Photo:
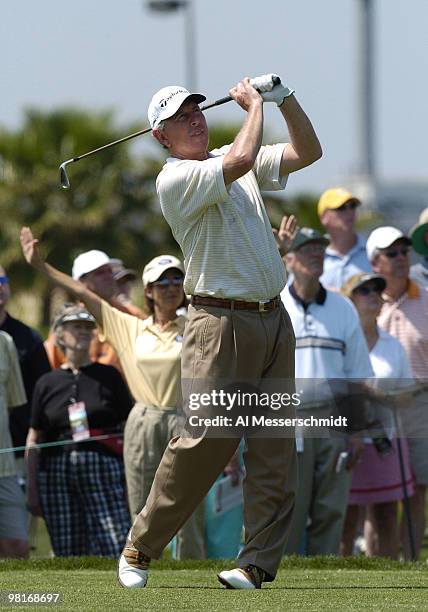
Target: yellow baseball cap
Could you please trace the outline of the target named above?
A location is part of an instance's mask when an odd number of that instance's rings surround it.
[[[332,188],[327,190],[322,194],[320,198],[317,206],[318,216],[320,217],[326,210],[333,209],[337,209],[350,200],[355,201],[358,205],[361,204],[360,200],[347,190],[342,188]]]

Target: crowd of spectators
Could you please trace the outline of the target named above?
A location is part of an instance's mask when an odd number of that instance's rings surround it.
[[[171,255],[159,255],[145,265],[142,276],[146,304],[142,310],[132,302],[130,290],[138,275],[102,251],[91,250],[75,258],[70,277],[43,261],[30,228],[22,228],[21,243],[26,261],[73,297],[74,304],[65,304],[56,316],[45,344],[35,331],[8,313],[9,278],[0,266],[0,423],[0,557],[29,557],[29,514],[44,517],[55,556],[91,554],[118,557],[134,516],[143,508],[164,450],[180,432],[180,363],[187,302],[183,289],[184,269],[182,262]],[[407,235],[393,226],[376,227],[366,241],[355,230],[360,200],[346,189],[327,189],[318,202],[318,216],[326,234],[298,225],[298,218],[284,218],[277,236],[290,279],[281,296],[293,324],[296,340],[296,378],[303,397],[298,413],[324,415],[347,413],[349,426],[337,432],[327,428],[315,434],[303,426],[296,429],[296,441],[299,463],[299,484],[290,537],[284,554],[354,554],[362,538],[367,556],[417,558],[423,543],[428,465],[428,208]],[[203,503],[178,533],[174,549],[177,559],[206,557],[207,514]],[[234,487],[243,486],[238,453],[224,470]],[[239,544],[239,531],[227,554],[235,557]],[[422,257],[411,266],[411,250]],[[20,457],[26,443],[26,471]]]

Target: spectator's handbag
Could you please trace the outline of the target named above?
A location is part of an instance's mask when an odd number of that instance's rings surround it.
[[[99,436],[109,435],[110,436],[102,439],[94,440],[99,444],[104,446],[113,454],[122,457],[123,455],[123,431],[119,428],[115,429],[91,428],[90,433],[91,438]]]

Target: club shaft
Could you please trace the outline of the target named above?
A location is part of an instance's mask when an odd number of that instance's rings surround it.
[[[146,129],[138,131],[120,139],[111,142],[88,152],[73,158],[72,159],[73,162],[79,161],[81,159],[87,157],[103,150],[111,147],[136,137],[147,133],[151,131],[151,128],[146,128]]]
[[[75,162],[86,157],[90,156],[103,150],[111,147],[152,131],[151,127],[146,129],[138,131],[120,139],[113,141],[95,149],[83,154],[76,157],[72,158],[72,161]],[[231,96],[227,96],[201,107],[202,112],[203,111],[208,109],[228,102],[232,100]]]

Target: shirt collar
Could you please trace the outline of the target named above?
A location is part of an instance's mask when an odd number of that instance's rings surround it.
[[[334,250],[328,245],[326,249],[326,253],[330,256],[339,257],[339,258],[350,257],[358,252],[366,250],[365,242],[361,236],[357,233],[357,241],[353,247],[345,254],[341,255]]]
[[[319,285],[319,289],[317,294],[313,302],[306,302],[299,297],[296,291],[294,286],[294,282],[289,286],[289,290],[292,297],[302,306],[306,311],[310,304],[315,302],[317,304],[322,306],[325,302],[327,297],[327,291],[320,282]]]
[[[186,317],[182,315],[180,315],[171,321],[169,321],[165,328],[161,332],[169,331],[172,327],[178,329],[181,333],[184,329]],[[158,334],[159,330],[154,323],[152,315],[142,321],[143,325],[143,329],[147,329]]]
[[[419,298],[420,294],[420,289],[419,287],[413,280],[409,279],[407,290],[407,296],[411,299],[415,299]]]
[[[404,302],[407,298],[410,299],[415,299],[419,298],[420,294],[420,290],[419,285],[409,278],[408,282],[407,289],[399,298],[395,299],[391,298],[391,297],[384,293],[383,296],[384,301],[390,304],[396,303],[400,303]]]

